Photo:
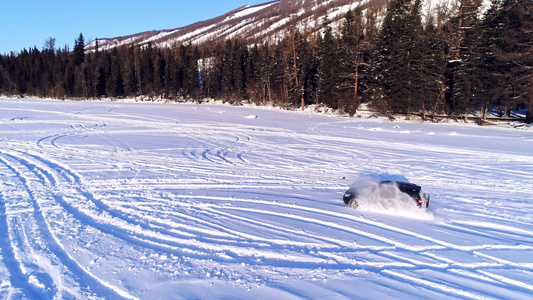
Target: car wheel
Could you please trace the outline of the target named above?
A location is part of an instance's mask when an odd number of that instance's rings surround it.
[[[355,198],[356,196],[356,194],[349,190],[346,192],[345,193],[343,197],[343,200],[345,204],[349,204],[351,200]]]
[[[351,199],[348,205],[349,205],[349,207],[357,209],[355,208],[358,208],[359,204],[358,206],[358,201],[355,199]]]

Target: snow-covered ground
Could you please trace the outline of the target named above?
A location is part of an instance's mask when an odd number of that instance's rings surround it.
[[[213,105],[59,101],[24,99],[0,99],[0,297],[6,299],[431,299],[530,299],[533,292],[533,131],[459,124],[391,123],[383,120],[333,117],[307,112],[292,112],[269,109]],[[342,204],[343,191],[362,178],[406,180],[421,185],[432,198],[428,211],[412,207],[381,209],[370,206],[355,210]]]

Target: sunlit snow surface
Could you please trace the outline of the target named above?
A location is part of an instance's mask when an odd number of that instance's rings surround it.
[[[533,131],[451,124],[393,123],[378,120],[325,116],[314,113],[212,105],[58,101],[0,99],[0,297],[14,299],[435,299],[530,299],[533,292]],[[409,181],[422,186],[432,196],[428,211],[410,207],[372,205],[356,210],[344,205],[342,198],[344,191],[360,178]]]

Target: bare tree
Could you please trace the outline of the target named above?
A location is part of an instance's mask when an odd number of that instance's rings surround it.
[[[45,42],[43,46],[43,49],[53,51],[51,52],[55,52],[55,49],[56,39],[52,37],[49,37],[49,38],[45,40]]]

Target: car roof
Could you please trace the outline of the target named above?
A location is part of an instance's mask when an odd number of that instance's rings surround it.
[[[393,183],[397,184],[399,189],[402,191],[407,192],[407,191],[414,192],[420,192],[421,188],[421,187],[415,184],[410,183],[406,182],[394,181],[381,181],[380,184],[384,184]]]

